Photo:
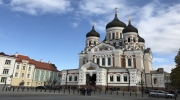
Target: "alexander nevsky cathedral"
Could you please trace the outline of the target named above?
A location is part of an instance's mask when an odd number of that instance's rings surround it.
[[[128,25],[118,19],[118,15],[116,10],[116,12],[113,20],[106,25],[106,34],[103,41],[100,41],[100,35],[95,29],[94,25],[92,26],[92,30],[86,34],[86,41],[85,48],[79,55],[79,68],[75,69],[62,70],[62,77],[61,86],[64,88],[72,87],[74,88],[87,87],[91,87],[103,91],[112,89],[116,89],[120,91],[140,91],[145,88],[154,89],[165,89],[164,80],[164,68],[158,68],[157,70],[153,70],[152,66],[152,62],[153,58],[151,49],[145,47],[145,41],[138,32],[138,29],[133,26],[131,21],[129,19]]]

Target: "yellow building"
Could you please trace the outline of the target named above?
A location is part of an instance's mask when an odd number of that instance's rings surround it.
[[[32,86],[32,87],[48,85],[53,86],[57,84],[58,78],[58,71],[54,64],[52,64],[49,62],[42,62],[42,60],[38,61],[31,59],[27,56],[23,55],[20,55],[16,53],[15,55],[17,58],[14,69],[13,77],[11,85],[14,86],[24,86],[28,87]]]

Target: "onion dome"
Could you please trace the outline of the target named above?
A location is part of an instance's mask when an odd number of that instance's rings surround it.
[[[106,29],[113,27],[126,27],[126,24],[118,19],[117,14],[116,12],[114,19],[106,25]]]
[[[96,37],[100,37],[100,34],[99,33],[95,31],[94,26],[93,24],[92,30],[86,34],[86,37],[91,37],[92,36]]]
[[[140,37],[138,33],[138,39],[139,37],[138,42],[145,42],[145,40],[141,37]]]
[[[131,25],[131,21],[129,20],[128,26],[123,29],[123,33],[132,32],[138,33],[137,27],[136,29],[135,27]]]

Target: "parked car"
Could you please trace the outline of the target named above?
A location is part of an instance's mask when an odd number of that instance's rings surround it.
[[[167,95],[167,98],[174,98],[174,94],[170,94],[164,91],[158,90],[151,90],[149,95],[152,97],[159,97],[166,98]]]
[[[44,86],[37,86],[36,89],[46,89],[46,87]]]
[[[47,86],[49,85],[45,86],[47,90],[51,89],[51,86]]]

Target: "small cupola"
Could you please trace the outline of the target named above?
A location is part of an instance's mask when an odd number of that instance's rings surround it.
[[[138,33],[137,27],[136,29],[135,27],[131,25],[131,22],[130,19],[127,27],[123,29],[123,33],[133,32]]]
[[[93,24],[92,29],[92,30],[86,34],[86,37],[100,37],[100,34],[99,33],[95,31],[94,26]]]

